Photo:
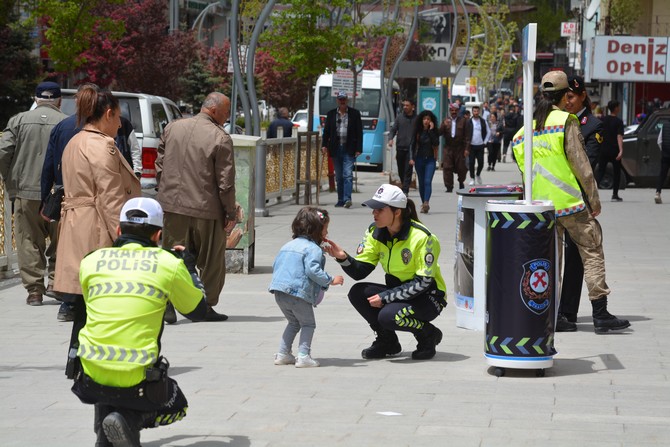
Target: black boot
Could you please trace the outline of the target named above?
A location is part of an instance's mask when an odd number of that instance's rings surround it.
[[[416,350],[412,352],[412,359],[417,360],[425,360],[433,358],[436,353],[435,347],[441,342],[443,334],[438,328],[429,323],[425,323],[423,329],[414,335],[418,342]]]
[[[100,404],[94,404],[94,431],[97,437],[96,440],[95,447],[113,447],[113,445],[107,438],[102,428],[102,422],[107,415],[112,411],[112,408],[108,406]]]
[[[102,423],[102,427],[107,438],[111,442],[114,447],[140,447],[140,433],[137,422],[133,420],[128,420],[119,412],[110,412],[104,419]]]
[[[555,331],[558,332],[575,332],[577,329],[577,325],[573,322],[569,321],[565,314],[559,312],[557,320]]]
[[[381,326],[375,326],[371,325],[372,330],[376,332],[376,338],[372,345],[361,352],[362,358],[367,359],[379,359],[384,358],[388,355],[395,355],[401,352],[402,349],[397,336],[395,332],[381,328]]]
[[[593,312],[592,312],[595,333],[602,334],[612,331],[622,330],[627,328],[631,325],[628,320],[620,319],[610,314],[607,309],[607,295],[598,299],[591,301]]]
[[[577,313],[575,312],[563,312],[559,313],[561,314],[566,318],[568,322],[575,323],[577,322]]]
[[[175,309],[172,303],[168,301],[163,318],[165,322],[169,324],[173,324],[177,322],[177,317]]]

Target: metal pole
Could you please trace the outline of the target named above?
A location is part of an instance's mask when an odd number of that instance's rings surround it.
[[[266,207],[266,194],[267,150],[267,145],[264,139],[258,141],[256,149],[256,175],[254,180],[255,188],[255,216],[260,217],[266,217],[270,214]]]
[[[469,15],[468,14],[465,0],[459,0],[464,13],[466,26],[466,36],[465,51],[456,69],[454,78],[457,76],[465,62],[469,51],[469,45],[471,34],[469,19]],[[452,87],[453,89],[453,82]]]
[[[245,132],[249,136],[252,129],[251,130],[249,114],[250,116],[250,109],[248,97],[244,85],[244,80],[242,76],[239,57],[238,33],[239,29],[239,6],[240,0],[233,0],[231,14],[231,31],[230,35],[231,39],[230,54],[232,60],[234,72],[234,77],[235,81],[238,86],[237,90],[242,104],[245,116]]]
[[[524,199],[527,204],[532,204],[532,168],[533,146],[533,115],[532,111],[533,97],[533,84],[534,66],[536,47],[537,23],[529,23],[524,30],[527,37],[524,41],[526,60],[523,61],[523,101],[525,110],[524,119]]]
[[[395,116],[394,114],[392,97],[393,93],[393,85],[390,79],[388,84],[384,83],[384,79],[386,78],[386,65],[391,38],[387,36],[385,40],[382,56],[380,71],[381,71],[382,87],[381,94],[384,113],[390,128],[391,121]],[[395,8],[392,20],[393,24],[397,22],[399,11],[399,0],[396,0],[395,4]]]
[[[391,76],[389,78],[389,85],[392,86],[400,63],[403,59],[407,53],[411,44],[412,38],[417,26],[418,20],[418,2],[416,2],[413,13],[413,17],[412,24],[409,31],[408,30],[407,40],[403,49],[398,57],[395,62],[391,72]],[[418,100],[418,89],[417,91],[417,102]]]
[[[247,85],[249,94],[250,102],[254,110],[253,117],[253,135],[261,136],[260,115],[257,105],[257,98],[255,89],[254,72],[254,68],[255,54],[258,40],[265,23],[273,8],[276,0],[269,0],[263,9],[256,22],[247,51],[247,61],[246,66],[247,70]]]

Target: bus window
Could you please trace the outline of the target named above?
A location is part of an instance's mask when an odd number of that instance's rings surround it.
[[[331,110],[337,107],[336,101],[335,97],[331,95],[332,88],[328,87],[322,86],[319,91],[319,114],[325,115]]]
[[[363,118],[369,117],[376,118],[379,116],[380,97],[380,90],[363,89],[359,98],[357,98],[355,108],[359,110]]]
[[[359,110],[363,118],[368,117],[376,118],[379,116],[380,96],[380,90],[363,89],[360,95],[355,102],[355,108]],[[327,87],[321,86],[319,92],[319,113],[323,115],[327,114],[327,112],[337,107],[336,100],[331,94],[331,87]],[[349,104],[354,107],[353,103],[350,98]]]

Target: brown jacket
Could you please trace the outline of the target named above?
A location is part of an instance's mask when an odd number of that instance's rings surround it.
[[[133,171],[116,147],[112,138],[96,130],[87,124],[80,132],[71,139],[64,150],[61,162],[65,194],[59,226],[59,236],[54,287],[56,291],[77,294],[82,294],[79,278],[79,267],[82,259],[89,253],[98,248],[111,246],[116,237],[116,231],[122,206],[128,199],[141,196],[141,186]]]
[[[456,118],[456,130],[455,135],[452,139],[451,132],[451,122],[452,118],[448,117],[441,125],[439,129],[439,134],[444,137],[444,152],[455,151],[463,152],[470,150],[470,144],[472,133],[472,125],[470,121],[462,116]]]
[[[225,221],[235,219],[235,168],[232,138],[208,115],[202,112],[193,117],[174,121],[167,126],[161,138],[156,163],[157,180],[159,191],[156,197],[164,211],[198,218]]]

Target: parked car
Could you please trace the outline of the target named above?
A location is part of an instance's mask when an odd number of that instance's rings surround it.
[[[308,113],[308,109],[299,109],[294,115],[291,121],[293,122],[293,128],[300,132],[307,132]]]
[[[244,128],[236,124],[234,130],[235,128],[235,134],[237,134],[241,135],[245,134]],[[224,130],[229,134],[231,134],[231,129],[230,120],[228,120],[224,125]]]
[[[633,182],[636,186],[651,187],[655,186],[660,171],[661,159],[661,152],[657,142],[661,127],[666,126],[666,129],[670,129],[670,109],[661,109],[652,114],[632,133],[624,136],[622,166],[625,173],[626,181]]]
[[[624,135],[627,135],[632,134],[636,132],[639,126],[639,124],[631,124],[633,125],[629,125],[624,128]]]
[[[156,176],[155,161],[157,157],[157,149],[160,141],[160,137],[165,127],[170,122],[182,118],[182,114],[176,104],[168,98],[138,93],[116,92],[111,92],[119,101],[122,114],[130,120],[134,128],[136,136],[142,149],[142,174],[141,183],[143,188],[152,188],[156,186]],[[74,99],[75,89],[62,89],[62,97],[61,110],[68,115],[76,113]]]

